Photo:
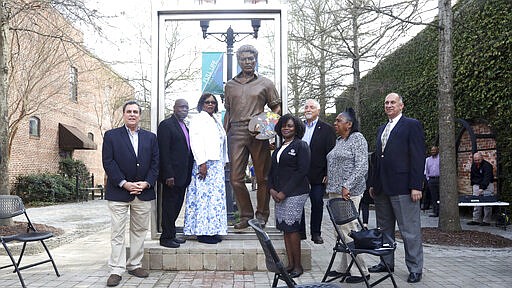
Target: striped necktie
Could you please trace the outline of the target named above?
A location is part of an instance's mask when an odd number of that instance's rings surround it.
[[[382,152],[384,151],[385,147],[386,144],[388,139],[391,128],[392,119],[391,121],[390,119],[386,126],[383,132],[381,137],[382,147]]]

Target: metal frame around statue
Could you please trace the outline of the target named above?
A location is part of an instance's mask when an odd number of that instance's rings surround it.
[[[224,7],[219,5],[207,6],[196,5],[184,7],[173,7],[169,9],[160,8],[153,11],[152,16],[152,75],[151,108],[151,130],[156,133],[158,124],[165,119],[166,98],[164,86],[164,70],[163,59],[165,59],[165,26],[167,21],[188,21],[186,29],[197,31],[197,36],[203,38],[200,22],[205,20],[216,21],[233,21],[259,19],[263,22],[273,23],[273,35],[274,61],[273,66],[274,77],[268,77],[275,83],[282,100],[282,114],[287,113],[287,76],[288,72],[287,65],[287,8],[283,5],[248,5]],[[159,233],[157,228],[158,216],[161,210],[158,206],[157,201],[153,201],[151,232],[152,239],[158,239]],[[189,103],[192,112],[195,103]]]

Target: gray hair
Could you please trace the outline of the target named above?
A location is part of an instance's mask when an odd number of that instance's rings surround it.
[[[318,109],[322,108],[320,107],[320,103],[317,100],[313,99],[309,98],[311,99],[307,99],[305,102],[305,104],[309,102],[312,102],[317,109]]]

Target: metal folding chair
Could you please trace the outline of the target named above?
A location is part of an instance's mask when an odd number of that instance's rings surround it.
[[[303,284],[297,285],[293,280],[288,274],[273,245],[269,237],[262,227],[257,219],[251,219],[248,223],[254,230],[263,249],[265,256],[267,269],[271,272],[275,273],[274,279],[272,287],[276,287],[279,280],[284,281],[289,288],[297,287],[300,288],[311,288],[315,287],[332,288],[337,288],[342,287],[337,284],[333,283],[321,283]]]
[[[397,287],[392,271],[385,263],[383,259],[383,256],[394,253],[396,247],[396,243],[388,243],[389,247],[374,249],[362,249],[356,248],[353,241],[347,243],[338,225],[343,225],[351,222],[357,220],[360,227],[363,227],[358,211],[352,200],[346,200],[342,198],[333,198],[328,201],[326,206],[332,223],[337,234],[337,239],[335,244],[330,262],[322,280],[322,282],[330,282],[340,278],[342,283],[348,276],[351,268],[354,263],[364,277],[363,271],[362,268],[356,260],[356,256],[360,254],[368,254],[380,257],[382,264],[383,262],[386,266],[388,273],[374,282],[370,283],[366,277],[363,278],[367,287],[372,287],[378,284],[388,278],[391,278],[394,287]],[[335,259],[338,253],[345,253],[350,255],[351,261],[346,270],[347,271],[342,271],[341,275],[329,278],[328,274],[331,270]]]
[[[21,233],[13,235],[1,235],[0,238],[1,242],[7,253],[12,263],[11,264],[0,267],[2,269],[10,267],[14,267],[13,273],[16,272],[21,283],[22,287],[26,287],[20,271],[29,268],[49,262],[51,262],[57,276],[60,277],[58,270],[49,250],[43,241],[54,236],[51,232],[37,232],[27,214],[21,198],[14,195],[0,195],[0,219],[7,219],[15,217],[24,213],[27,221],[27,228],[26,233]],[[20,265],[22,259],[28,242],[36,242],[36,240],[40,242],[48,255],[48,259],[38,262],[21,266]],[[12,241],[22,242],[23,244],[20,255],[17,261],[14,258],[7,244]]]

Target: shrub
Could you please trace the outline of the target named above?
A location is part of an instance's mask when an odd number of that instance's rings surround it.
[[[59,173],[63,176],[76,182],[76,177],[78,176],[80,186],[85,187],[89,186],[89,172],[84,162],[80,160],[75,160],[71,158],[63,158],[59,163]]]
[[[25,203],[38,202],[68,202],[74,199],[75,184],[72,180],[61,175],[40,173],[41,174],[33,174],[18,176],[15,186],[14,194],[20,196]]]

